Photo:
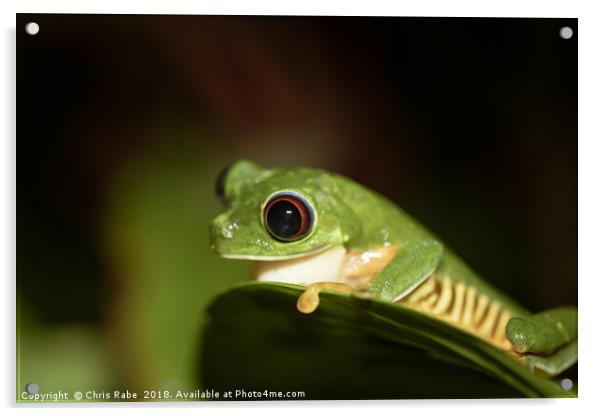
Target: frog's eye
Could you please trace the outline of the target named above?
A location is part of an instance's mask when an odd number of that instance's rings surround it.
[[[225,193],[225,184],[228,173],[229,173],[230,165],[224,167],[219,174],[216,179],[215,186],[215,192],[217,197],[223,205],[227,205],[227,199]]]
[[[298,194],[291,192],[281,192],[271,197],[264,207],[264,223],[267,230],[273,237],[279,240],[287,242],[298,240],[307,235],[312,229],[314,222],[315,214],[312,206],[305,198]]]

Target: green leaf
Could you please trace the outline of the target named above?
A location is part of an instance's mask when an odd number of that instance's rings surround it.
[[[314,313],[305,316],[296,310],[296,301],[304,289],[299,286],[286,284],[253,282],[238,286],[218,296],[209,307],[208,320],[205,326],[199,372],[204,388],[222,391],[304,391],[306,399],[390,399],[445,398],[534,397],[574,397],[576,393],[563,391],[557,382],[536,376],[504,352],[459,329],[445,323],[396,304],[358,299],[342,293],[322,292],[320,305]]]

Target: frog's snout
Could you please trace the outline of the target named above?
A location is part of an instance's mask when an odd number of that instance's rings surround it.
[[[240,228],[236,222],[230,221],[228,217],[222,214],[213,221],[210,226],[210,247],[219,254],[221,252],[220,248],[229,241],[234,241],[237,236]]]

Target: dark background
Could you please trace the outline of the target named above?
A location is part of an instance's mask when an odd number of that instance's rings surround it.
[[[508,19],[456,18],[31,15],[17,15],[17,277],[21,380],[43,379],[43,385],[62,385],[72,379],[75,386],[190,386],[189,366],[196,356],[195,343],[204,307],[217,292],[252,275],[251,265],[217,259],[207,248],[207,224],[220,211],[212,193],[212,181],[223,165],[243,157],[267,166],[310,165],[337,171],[391,198],[437,234],[484,277],[534,311],[577,301],[577,19]],[[40,32],[32,37],[22,29],[30,20],[40,24]],[[562,26],[572,26],[575,35],[568,41],[557,34]]]

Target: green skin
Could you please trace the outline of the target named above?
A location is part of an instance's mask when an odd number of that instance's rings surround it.
[[[401,250],[374,278],[367,288],[374,298],[385,301],[394,301],[409,293],[434,272],[448,275],[453,282],[461,281],[496,301],[514,317],[506,325],[506,334],[516,351],[533,357],[528,360],[532,368],[537,368],[551,375],[559,373],[574,363],[577,356],[577,312],[575,307],[556,308],[534,315],[484,281],[430,232],[389,200],[344,177],[321,170],[301,167],[292,169],[263,169],[251,162],[243,160],[235,163],[229,169],[223,183],[227,209],[213,221],[211,229],[211,247],[222,257],[257,260],[280,260],[306,256],[340,245],[351,251],[375,249],[400,244]],[[263,208],[270,197],[279,191],[292,191],[303,195],[311,204],[315,212],[314,226],[309,234],[297,241],[283,242],[273,238],[264,226]]]

